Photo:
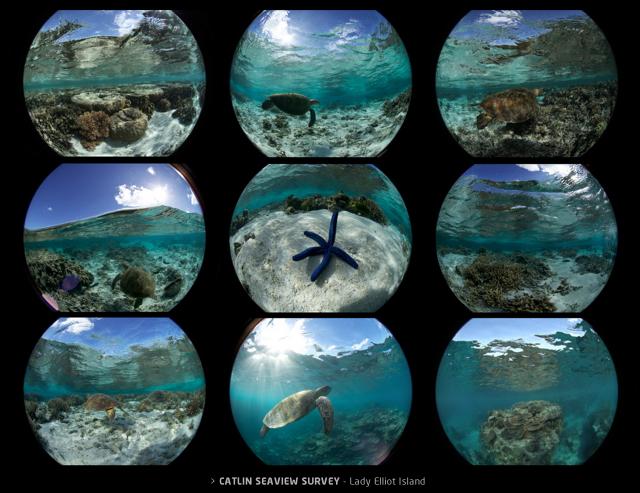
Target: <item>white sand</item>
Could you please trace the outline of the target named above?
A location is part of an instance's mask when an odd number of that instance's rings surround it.
[[[327,209],[290,215],[283,212],[272,212],[255,218],[238,231],[229,241],[236,271],[242,284],[249,290],[249,294],[260,307],[269,312],[321,312],[364,312],[375,311],[387,301],[398,287],[407,268],[410,250],[406,238],[392,226],[383,226],[369,219],[347,212],[340,212],[335,244],[354,258],[359,265],[357,270],[334,256],[325,270],[315,282],[311,282],[310,275],[321,260],[321,256],[314,256],[294,263],[292,256],[317,244],[302,234],[306,230],[312,231],[327,239],[331,213]],[[236,257],[234,253],[234,243],[242,244]]]
[[[317,120],[313,127],[308,127],[309,113],[298,117],[284,114],[278,110],[266,111],[254,102],[239,103],[234,99],[234,104],[241,127],[253,143],[267,156],[290,157],[322,157],[375,156],[381,153],[393,139],[404,121],[405,113],[400,113],[391,118],[384,116],[382,109],[384,101],[371,103],[358,109],[337,108],[331,109],[316,107]],[[278,129],[275,124],[277,115],[285,115],[288,128]],[[269,130],[264,127],[265,120],[272,124]]]
[[[72,409],[62,421],[53,421],[41,425],[36,432],[45,447],[55,460],[64,465],[132,465],[167,464],[177,457],[193,438],[198,427],[202,414],[186,419],[183,423],[172,416],[176,411],[165,411],[137,412],[127,409],[131,416],[126,416],[118,409],[116,419],[109,423],[104,412],[88,412],[79,406]]]

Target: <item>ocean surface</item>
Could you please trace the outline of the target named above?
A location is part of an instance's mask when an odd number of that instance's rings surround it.
[[[353,13],[353,19],[329,31],[315,30],[311,22],[297,25],[295,16],[277,11],[265,11],[256,19],[240,41],[234,57],[230,78],[232,100],[241,126],[252,142],[269,156],[375,156],[385,148],[399,130],[407,110],[411,85],[411,67],[405,48],[397,33],[383,17],[376,13],[366,14],[377,17],[377,25],[371,33],[360,28],[358,12]],[[311,132],[305,127],[310,115],[293,118],[289,116],[276,128],[269,125],[271,115],[260,107],[267,96],[280,93],[298,93],[319,101],[314,107],[319,119]],[[296,37],[289,43],[269,35],[267,27],[277,17],[289,25]],[[398,108],[384,113],[382,106],[385,101],[391,101],[407,92]]]
[[[615,370],[610,356],[603,342],[590,327],[585,326],[586,332],[581,338],[566,332],[555,333],[546,341],[551,341],[554,349],[546,349],[517,340],[498,340],[491,343],[497,350],[489,351],[489,345],[469,340],[451,342],[441,362],[437,379],[436,396],[438,411],[443,428],[455,448],[472,464],[508,463],[513,464],[580,464],[589,458],[601,444],[611,427],[617,404],[618,390]],[[513,433],[503,441],[512,454],[501,462],[483,439],[481,431],[493,411],[510,409],[515,403],[528,403],[532,401],[543,401],[560,407],[561,424],[557,443],[548,436],[526,435],[527,429],[521,424],[514,423]],[[540,452],[536,459],[527,462],[519,452],[527,446]],[[532,358],[537,354],[538,358],[533,362]],[[541,453],[544,446],[547,453]]]
[[[155,284],[153,296],[146,295],[137,309],[143,311],[168,311],[184,297],[195,281],[204,257],[205,233],[202,215],[164,206],[142,209],[126,209],[83,220],[33,231],[25,230],[24,243],[26,259],[37,289],[63,311],[134,311],[135,293],[125,293],[114,280],[129,267],[137,267],[147,272]],[[69,276],[80,278],[79,284],[71,289],[64,289],[62,282]]]
[[[440,212],[436,234],[438,257],[443,272],[454,292],[472,309],[478,311],[501,311],[506,308],[486,302],[486,295],[470,299],[470,291],[483,288],[471,270],[483,268],[482,275],[490,275],[490,268],[498,277],[509,275],[498,271],[499,264],[515,267],[519,262],[527,270],[527,265],[535,271],[514,272],[521,280],[510,285],[506,282],[499,287],[504,290],[531,294],[531,290],[539,288],[538,293],[541,297],[556,298],[545,309],[537,310],[533,306],[523,311],[578,311],[570,308],[583,309],[594,299],[604,286],[613,267],[617,248],[617,228],[614,214],[607,195],[591,173],[579,165],[566,165],[561,173],[551,174],[548,179],[516,180],[482,177],[473,171],[484,167],[479,165],[467,172],[455,183],[446,197]],[[516,165],[494,165],[494,169],[511,167],[516,170]],[[552,292],[541,286],[551,280]]]
[[[262,357],[243,350],[239,352],[231,377],[230,394],[233,414],[237,427],[247,444],[258,457],[268,464],[303,464],[307,465],[336,464],[340,465],[379,464],[387,457],[404,429],[411,407],[411,379],[408,366],[400,347],[391,336],[381,343],[370,345],[366,349],[347,351],[337,357],[326,354],[304,355],[290,352],[273,359],[268,355]],[[323,434],[323,421],[315,408],[305,417],[284,427],[270,430],[263,438],[259,434],[265,414],[282,399],[301,390],[317,388],[328,384],[332,388],[328,396],[335,411],[333,429],[329,435]]]

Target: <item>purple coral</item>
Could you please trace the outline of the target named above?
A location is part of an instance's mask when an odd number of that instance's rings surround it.
[[[78,287],[80,283],[80,279],[78,276],[71,274],[73,275],[66,275],[63,279],[60,284],[60,288],[66,292],[70,292]]]

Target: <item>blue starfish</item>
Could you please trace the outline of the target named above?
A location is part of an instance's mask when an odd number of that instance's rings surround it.
[[[312,239],[317,242],[319,246],[311,247],[306,249],[291,258],[295,261],[299,261],[310,256],[319,255],[324,255],[320,263],[311,274],[311,281],[314,282],[328,265],[332,254],[339,258],[355,269],[358,269],[358,263],[342,249],[334,245],[337,231],[337,220],[339,211],[335,211],[332,216],[330,224],[328,240],[326,241],[319,235],[313,232],[308,231],[304,231],[304,235]]]

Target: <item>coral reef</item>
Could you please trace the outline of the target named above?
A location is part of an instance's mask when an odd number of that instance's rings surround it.
[[[271,433],[267,440],[262,439],[254,445],[254,449],[261,458],[271,464],[314,465],[365,465],[378,464],[384,460],[395,444],[406,425],[407,417],[406,413],[396,409],[380,407],[375,407],[358,412],[340,412],[336,409],[335,424],[331,434],[326,436],[320,428],[316,434],[300,436],[292,440],[290,436],[280,439],[277,433]]]
[[[606,127],[613,111],[617,93],[617,83],[602,83],[598,85],[546,90],[536,118],[523,124],[498,124],[489,126],[481,130],[476,129],[474,125],[451,127],[453,135],[462,147],[473,156],[480,157],[502,156],[513,157],[580,156],[586,152],[601,135]],[[445,113],[457,111],[451,102],[440,99],[441,112]]]
[[[491,311],[516,311],[539,312],[554,311],[555,307],[544,290],[540,287],[541,282],[551,277],[552,273],[548,266],[541,260],[529,255],[519,254],[505,254],[480,252],[470,265],[464,267],[456,266],[456,271],[464,280],[464,286],[460,294],[461,298],[472,306],[480,306]]]
[[[611,261],[608,259],[600,255],[580,255],[575,258],[575,262],[577,265],[577,272],[583,274],[587,273],[602,274],[607,274],[611,267]]]
[[[60,396],[45,402],[25,395],[25,407],[34,431],[51,456],[61,464],[85,464],[90,465],[113,464],[167,464],[177,457],[190,441],[200,421],[204,404],[204,390],[190,392],[159,391],[149,394],[124,394],[104,397],[121,405],[122,413],[116,412],[112,419],[105,419],[104,405],[85,405],[85,399],[79,396]]]
[[[72,275],[77,276],[80,280],[79,285],[81,289],[90,287],[94,280],[94,276],[77,263],[63,256],[48,250],[40,249],[26,251],[26,261],[35,282],[40,291],[44,293],[57,291],[65,276]]]
[[[343,210],[372,220],[383,225],[389,224],[381,208],[372,200],[366,196],[350,197],[341,191],[335,194],[328,196],[315,195],[304,198],[300,198],[290,195],[285,201],[283,207],[286,213],[306,212],[315,210],[326,209],[332,212]]]
[[[560,435],[563,425],[563,412],[559,405],[546,401],[537,400],[514,404],[510,409],[492,411],[482,426],[480,437],[494,463],[502,465],[541,465],[550,464],[552,455],[560,441]]]
[[[194,101],[197,92],[201,99],[204,95],[204,88],[182,83],[145,84],[117,86],[92,90],[67,89],[54,91],[25,93],[26,104],[34,124],[46,142],[58,152],[67,155],[74,155],[79,153],[72,142],[77,138],[82,147],[88,151],[94,151],[100,143],[113,141],[118,145],[124,143],[129,144],[140,140],[147,135],[147,131],[156,112],[161,113],[172,112],[171,117],[176,119],[183,125],[192,125],[198,113]]]

